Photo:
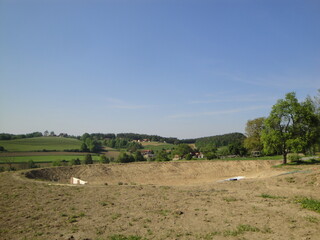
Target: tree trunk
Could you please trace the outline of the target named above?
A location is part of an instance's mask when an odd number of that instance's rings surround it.
[[[284,152],[283,155],[283,164],[287,164],[287,152]]]

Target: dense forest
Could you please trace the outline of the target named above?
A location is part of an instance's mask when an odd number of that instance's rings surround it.
[[[196,139],[195,143],[197,148],[201,149],[202,148],[208,145],[210,145],[217,148],[224,146],[229,146],[227,145],[234,144],[243,143],[243,142],[246,137],[244,134],[240,133],[230,133],[228,134],[218,135],[209,137],[205,137]]]

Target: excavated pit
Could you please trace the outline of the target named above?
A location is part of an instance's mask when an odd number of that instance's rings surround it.
[[[193,185],[216,182],[227,178],[231,178],[235,176],[244,176],[247,178],[254,178],[274,176],[280,174],[279,170],[271,167],[280,163],[279,161],[269,160],[262,160],[258,161],[200,161],[162,162],[119,164],[100,164],[76,166],[56,167],[31,170],[26,172],[25,176],[30,179],[42,180],[64,184],[69,184],[72,176],[87,181],[89,185],[101,185],[106,184],[115,185],[121,183],[125,184],[154,185]]]

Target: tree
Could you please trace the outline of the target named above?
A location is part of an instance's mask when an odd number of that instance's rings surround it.
[[[48,136],[49,135],[49,131],[48,130],[44,131],[43,137],[44,136]]]
[[[80,150],[83,152],[88,152],[89,150],[85,142],[84,141],[81,145]]]
[[[174,154],[178,155],[183,158],[185,156],[188,154],[189,154],[194,151],[193,150],[188,144],[179,144],[176,149],[175,148]]]
[[[283,164],[287,164],[287,154],[292,150],[296,152],[301,151],[306,151],[316,140],[319,132],[314,130],[318,129],[319,119],[316,115],[311,103],[308,99],[304,103],[299,103],[294,92],[286,93],[285,99],[281,99],[273,106],[269,117],[265,120],[261,138],[264,146],[264,150],[268,152],[276,152],[283,155]]]
[[[70,165],[81,165],[81,162],[79,158],[75,159],[73,159],[70,161]]]
[[[164,150],[160,150],[162,151],[157,152],[155,157],[155,161],[170,161],[169,156],[168,158],[168,153]]]
[[[100,159],[99,159],[101,163],[105,164],[110,163],[110,159],[106,157],[106,155],[105,154],[101,154],[100,157]]]
[[[119,156],[118,157],[117,162],[121,163],[125,163],[134,162],[135,158],[134,160],[133,156],[128,154],[124,152],[121,152]]]
[[[136,162],[145,161],[146,161],[146,160],[140,151],[136,151],[134,154],[134,158]]]
[[[93,162],[91,154],[87,154],[85,157],[84,162],[84,164],[93,164]]]
[[[231,155],[236,155],[245,156],[247,154],[247,150],[243,145],[241,142],[234,142],[236,143],[232,143],[228,145],[228,150]]]
[[[250,151],[262,151],[263,147],[263,144],[261,140],[261,135],[264,125],[265,118],[264,117],[260,117],[252,120],[248,120],[247,123],[246,127],[245,129],[247,138],[244,141],[244,147],[248,149]]]
[[[211,160],[217,158],[217,148],[213,145],[209,145],[209,144],[203,147],[201,147],[201,151],[208,160]]]

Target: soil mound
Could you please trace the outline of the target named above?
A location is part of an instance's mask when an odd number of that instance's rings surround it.
[[[137,184],[144,185],[148,184],[157,185],[194,185],[214,182],[228,178],[238,176],[244,176],[247,178],[255,178],[273,176],[281,173],[276,169],[270,167],[280,163],[276,161],[261,160],[263,161],[199,161],[177,162],[161,162],[141,163],[119,164],[99,164],[80,166],[75,166],[47,168],[32,170],[25,173],[26,177],[32,179],[38,179],[66,184],[68,184],[72,176],[87,181],[91,185],[111,184],[112,185],[121,183],[126,184]]]

